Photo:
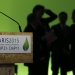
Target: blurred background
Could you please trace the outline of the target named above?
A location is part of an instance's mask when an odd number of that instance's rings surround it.
[[[27,23],[26,18],[28,14],[32,12],[33,7],[37,4],[40,4],[45,6],[45,8],[49,9],[56,13],[57,15],[62,11],[64,11],[68,13],[68,19],[67,24],[70,25],[71,25],[72,21],[71,20],[71,15],[72,11],[75,7],[75,1],[73,0],[65,0],[59,1],[61,0],[54,0],[56,1],[52,0],[0,0],[0,12],[2,12],[6,14],[17,21],[21,26],[23,31],[24,29],[25,28]],[[18,25],[14,22],[5,16],[0,13],[0,31],[3,32],[19,32]],[[58,19],[57,19],[50,24],[51,26],[57,23],[58,23]],[[46,13],[44,16],[45,17],[47,17]]]
[[[62,11],[63,11],[67,12],[68,16],[68,19],[67,24],[70,26],[72,24],[71,15],[73,9],[75,9],[75,1],[73,0],[0,0],[0,12],[3,12],[4,13],[14,19],[21,25],[23,31],[27,24],[27,22],[26,18],[28,14],[32,12],[33,7],[37,4],[40,4],[45,6],[45,8],[49,9],[56,13],[57,15]],[[19,32],[18,25],[14,22],[2,14],[0,13],[0,32]],[[17,66],[18,64],[18,74],[16,75],[27,75],[28,73],[28,68],[27,67],[22,64],[24,63],[16,63]],[[57,19],[51,23],[50,22],[50,26],[52,26],[58,23],[58,19]],[[49,75],[51,75],[52,71],[51,73],[51,62],[49,65]],[[72,72],[69,72],[68,75],[72,75]],[[46,13],[44,16],[45,17],[47,17]]]

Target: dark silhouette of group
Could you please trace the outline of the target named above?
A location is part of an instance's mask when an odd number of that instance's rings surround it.
[[[49,9],[45,9],[45,7],[41,5],[36,5],[33,9],[32,13],[30,13],[27,17],[27,25],[24,31],[25,32],[32,32],[33,34],[33,63],[24,63],[25,66],[28,66],[29,70],[29,75],[48,75],[48,67],[50,56],[50,52],[52,52],[52,75],[58,75],[58,71],[60,66],[61,72],[60,71],[61,75],[67,75],[67,72],[72,70],[73,71],[73,75],[75,75],[75,64],[74,60],[75,54],[75,34],[74,36],[75,32],[75,10],[73,10],[72,15],[72,19],[74,24],[70,27],[66,24],[68,17],[67,13],[63,11],[64,12],[60,12],[58,16],[50,10]],[[47,33],[51,31],[52,30],[54,30],[54,32],[57,38],[54,42],[50,43],[49,44],[47,40],[42,40],[42,37],[47,34]],[[57,19],[58,17],[59,19],[59,23],[55,25],[53,25],[50,29],[49,23]],[[42,18],[44,14],[45,12],[48,15],[50,16],[46,18]],[[69,49],[69,45],[71,45],[71,50]]]

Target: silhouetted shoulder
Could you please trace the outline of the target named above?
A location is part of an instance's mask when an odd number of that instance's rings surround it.
[[[24,31],[24,32],[28,32],[31,31],[31,28],[28,26],[27,25]]]
[[[75,33],[75,24],[72,24],[70,28],[70,33],[72,33],[70,34]]]
[[[24,31],[25,32],[34,32],[34,28],[30,25],[27,25]]]
[[[71,28],[75,28],[75,24],[73,24],[72,23]]]

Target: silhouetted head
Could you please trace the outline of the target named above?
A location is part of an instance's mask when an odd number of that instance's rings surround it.
[[[75,24],[75,8],[72,13],[72,19]]]
[[[34,25],[36,28],[38,25],[38,21],[36,16],[34,16],[36,15],[32,13],[28,15],[27,19],[27,23],[30,24]]]
[[[66,24],[66,23],[68,16],[66,12],[61,12],[59,15],[59,19],[61,24]]]
[[[36,5],[33,9],[33,13],[39,18],[41,18],[43,16],[44,12],[44,6],[40,5]]]

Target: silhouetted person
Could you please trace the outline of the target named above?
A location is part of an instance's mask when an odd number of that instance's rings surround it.
[[[40,40],[37,33],[37,27],[39,26],[38,21],[35,15],[33,14],[29,14],[31,15],[28,15],[27,19],[28,23],[27,21],[28,24],[24,31],[25,32],[32,32],[33,34],[33,63],[25,64],[28,65],[29,69],[29,75],[33,75],[33,73],[36,73],[34,75],[39,75],[37,74],[42,75],[38,72],[42,70],[40,70],[41,68],[38,64],[42,63],[44,59],[43,53],[41,49],[40,42]]]
[[[24,63],[24,66],[28,66],[28,75],[33,75],[34,71],[33,68],[34,70],[34,65],[31,63]]]
[[[50,31],[49,23],[53,21],[57,18],[57,15],[55,14],[50,10],[43,8],[45,7],[41,5],[37,5],[33,8],[33,12],[36,16],[39,22],[38,32],[40,39]],[[42,48],[45,58],[46,56],[46,60],[47,62],[43,65],[46,66],[42,68],[45,70],[44,72],[44,75],[48,75],[48,66],[50,54],[50,50],[52,50],[48,48],[47,43],[46,41],[42,41],[41,39],[42,44]],[[42,18],[42,17],[44,14],[45,13],[48,15],[50,16],[46,18]]]
[[[66,24],[67,19],[68,17],[66,13],[65,12],[61,12],[59,15],[59,19],[60,23],[52,27],[53,31],[54,29],[55,34],[57,37],[57,39],[53,44],[52,59],[52,71],[53,71],[52,75],[58,75],[59,66],[61,69],[61,75],[66,75],[68,68],[67,63],[69,51],[69,44],[68,40],[69,32],[69,28]]]
[[[70,37],[69,35],[70,39],[69,39],[71,46],[71,57],[72,65],[73,75],[75,75],[75,10],[73,10],[72,15],[73,24],[72,25],[70,29]]]

